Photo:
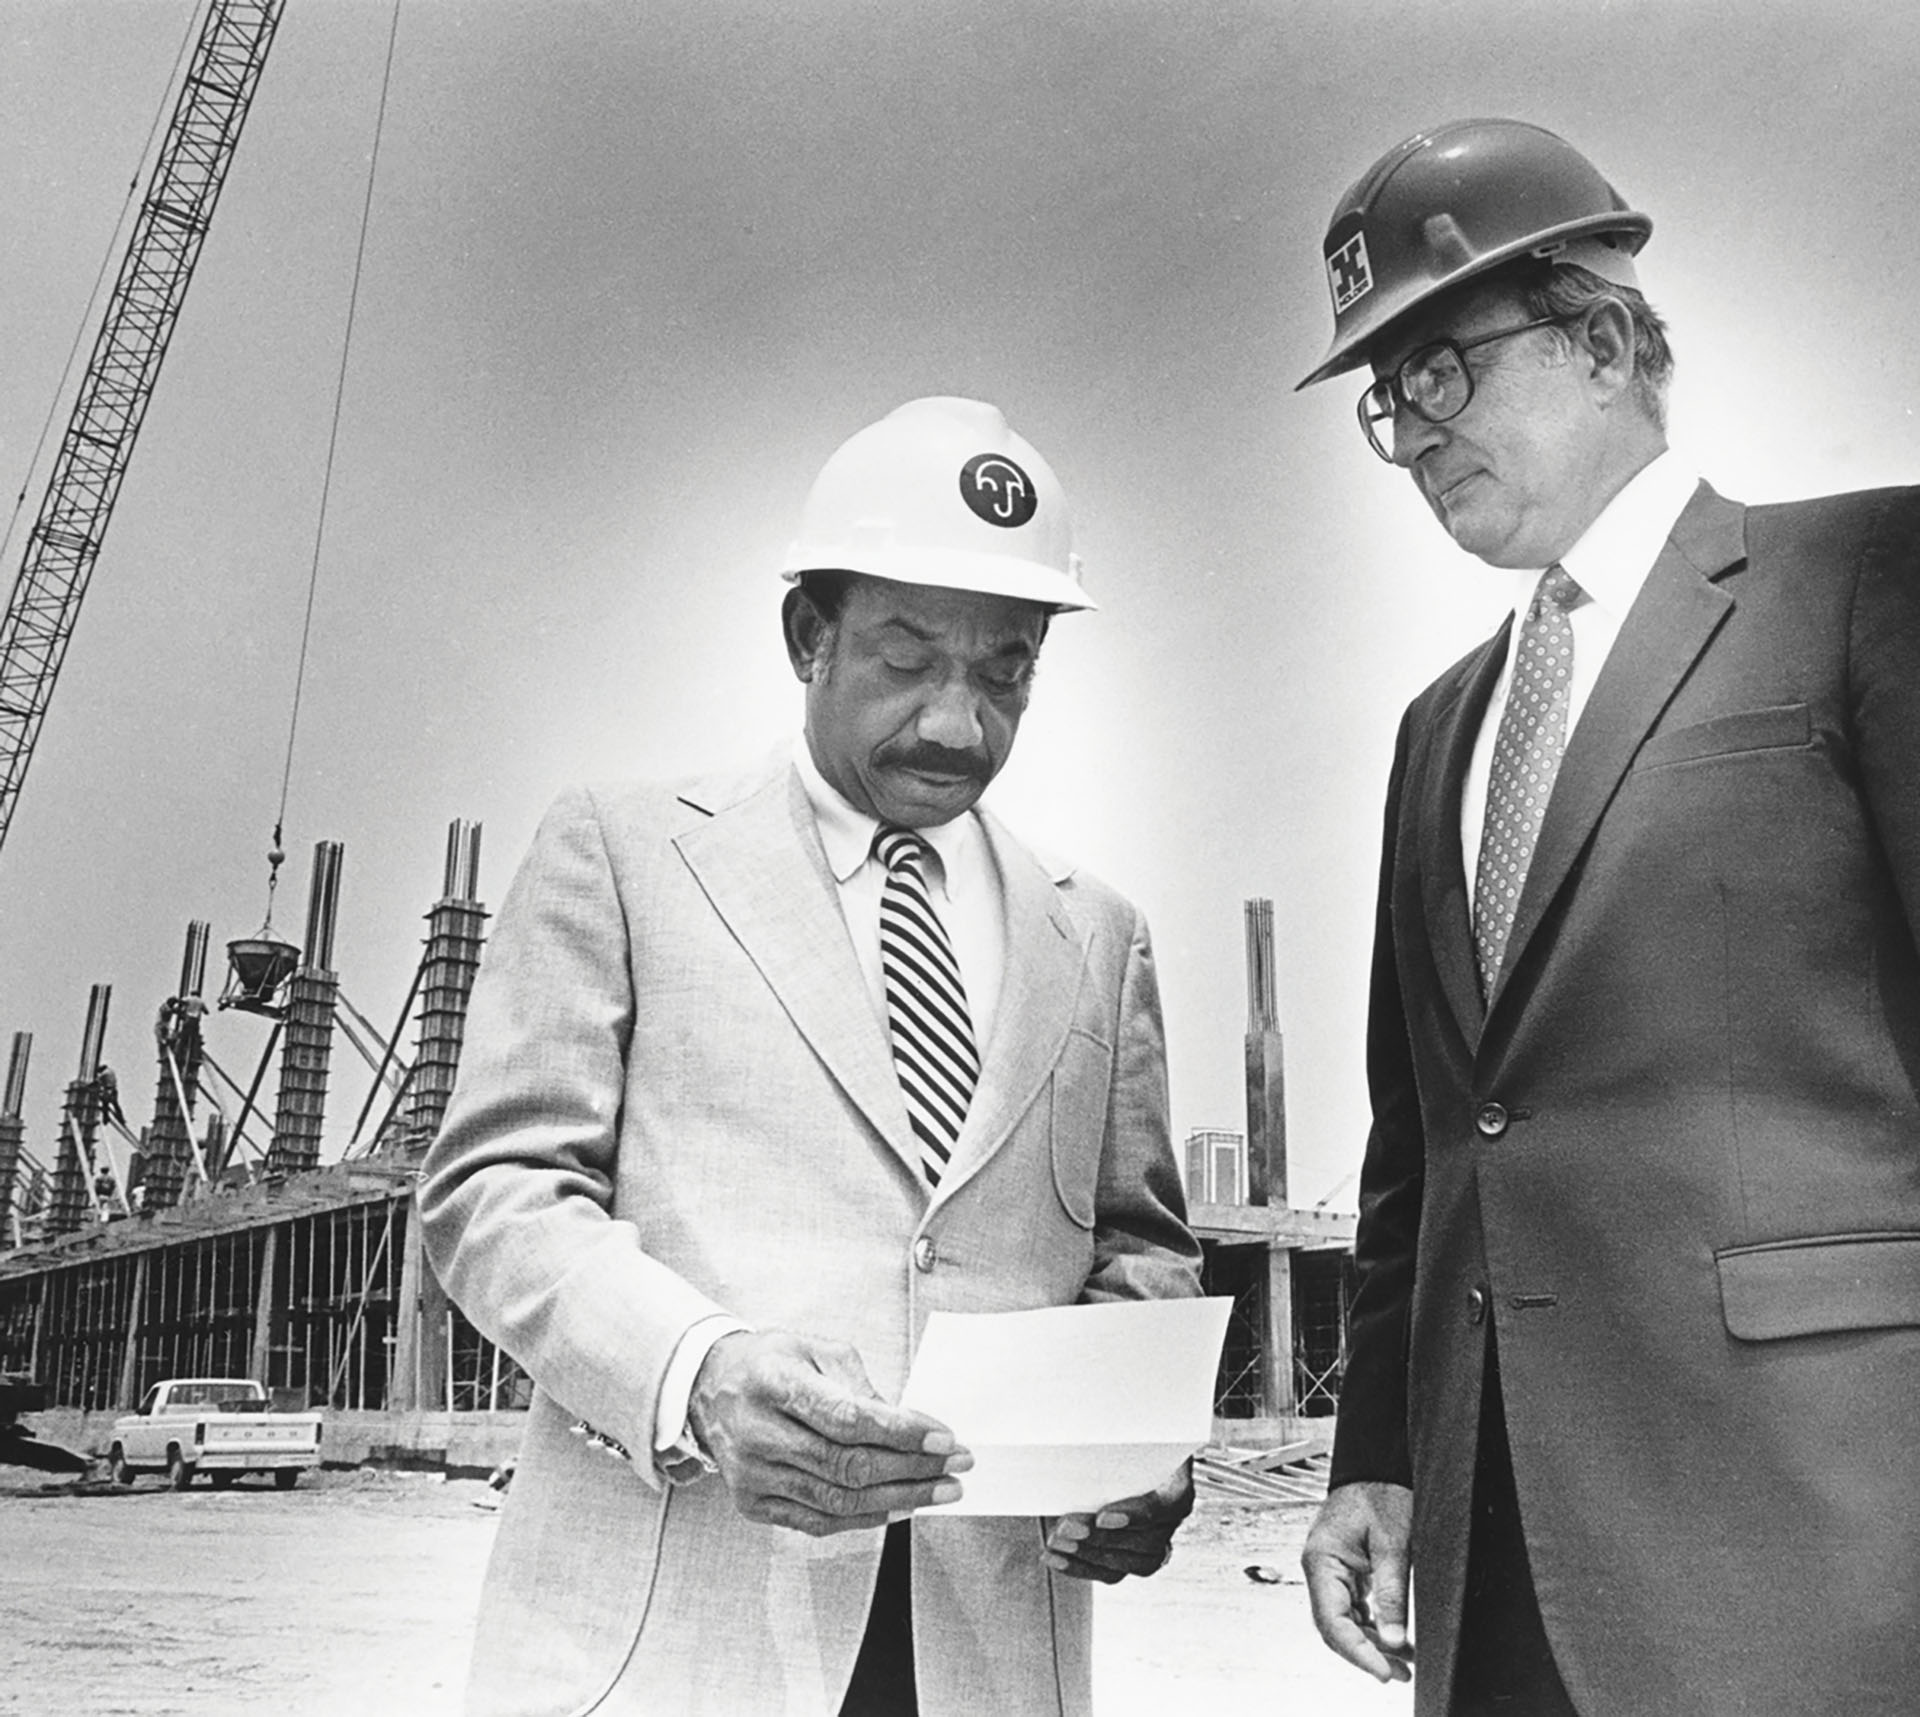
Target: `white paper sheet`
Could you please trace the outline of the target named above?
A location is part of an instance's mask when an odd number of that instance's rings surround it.
[[[1210,1437],[1213,1389],[1231,1299],[1124,1301],[993,1314],[931,1313],[900,1403],[946,1422],[977,1464],[961,1478],[963,1497],[928,1512],[985,1515],[1054,1515],[1095,1512],[1104,1504],[1152,1490]]]

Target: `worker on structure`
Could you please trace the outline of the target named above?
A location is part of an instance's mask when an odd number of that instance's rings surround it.
[[[1651,225],[1566,141],[1527,123],[1475,119],[1415,135],[1378,160],[1337,205],[1324,244],[1336,333],[1309,383],[1368,367],[1358,426],[1373,454],[1409,476],[1453,542],[1513,578],[1512,618],[1411,704],[1389,782],[1369,1035],[1373,1127],[1363,1169],[1355,1299],[1328,1498],[1303,1555],[1316,1622],[1332,1648],[1383,1680],[1409,1674],[1408,1577],[1418,1591],[1418,1713],[1673,1717],[1911,1714],[1920,1682],[1920,491],[1902,488],[1751,508],[1720,497],[1666,441],[1669,342],[1635,275]]]

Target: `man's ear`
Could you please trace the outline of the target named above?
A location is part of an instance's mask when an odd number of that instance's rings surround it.
[[[1618,298],[1607,297],[1593,304],[1584,314],[1576,331],[1577,344],[1587,354],[1592,378],[1608,403],[1630,390],[1635,374],[1635,345],[1631,313]]]
[[[822,666],[831,647],[833,628],[804,590],[796,586],[787,592],[782,604],[782,628],[790,662],[797,679],[810,684]]]

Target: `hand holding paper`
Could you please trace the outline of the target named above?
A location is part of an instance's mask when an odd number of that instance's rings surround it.
[[[932,1313],[899,1405],[942,1421],[975,1458],[961,1497],[933,1512],[991,1515],[1093,1515],[1118,1498],[1139,1498],[1160,1488],[1210,1436],[1213,1386],[1231,1300],[1217,1298],[1128,1301],[990,1314]]]
[[[1057,1520],[1047,1535],[1045,1559],[1050,1567],[1069,1576],[1112,1584],[1130,1575],[1150,1578],[1171,1558],[1173,1535],[1192,1510],[1195,1495],[1190,1462],[1184,1462],[1152,1493],[1105,1504],[1097,1515],[1074,1514]]]
[[[710,1349],[696,1376],[688,1410],[690,1422],[718,1468],[739,1512],[748,1519],[789,1528],[816,1536],[881,1525],[894,1513],[959,1491],[953,1475],[967,1471],[968,1457],[943,1424],[888,1405],[874,1389],[854,1348],[842,1342],[778,1331],[736,1331],[723,1336]]]

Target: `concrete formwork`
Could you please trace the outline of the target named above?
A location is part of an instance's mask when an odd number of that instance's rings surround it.
[[[253,1375],[283,1403],[321,1408],[359,1450],[404,1449],[427,1461],[455,1435],[473,1449],[498,1445],[491,1415],[513,1416],[530,1402],[530,1381],[447,1302],[423,1256],[412,1199],[421,1155],[439,1123],[456,1074],[465,1010],[488,916],[476,895],[480,828],[462,821],[450,828],[442,897],[428,915],[427,945],[406,1009],[420,998],[413,1066],[397,1056],[407,1009],[387,1049],[398,1087],[393,1109],[366,1154],[319,1166],[338,984],[331,962],[343,849],[327,841],[317,847],[304,957],[274,994],[248,992],[248,1009],[284,1021],[274,1136],[262,1162],[231,1161],[226,1128],[212,1125],[204,1157],[191,1140],[198,1088],[206,925],[192,926],[179,991],[161,1011],[155,1115],[139,1165],[145,1196],[104,1203],[90,1184],[94,1136],[107,1112],[99,1059],[106,995],[96,986],[80,1077],[69,1090],[61,1121],[67,1192],[58,1223],[36,1210],[33,1240],[18,1247],[0,1222],[0,1368],[47,1384],[57,1407],[87,1418],[130,1409],[154,1381],[183,1374]],[[17,1161],[24,1120],[0,1114],[0,1151]],[[17,1110],[25,1060],[18,1040],[8,1096]],[[19,1178],[0,1176],[9,1196]]]

